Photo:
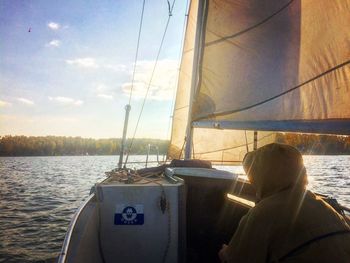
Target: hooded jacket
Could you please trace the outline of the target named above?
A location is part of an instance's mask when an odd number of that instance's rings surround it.
[[[273,143],[260,148],[253,152],[248,153],[244,158],[243,165],[250,181],[256,190],[258,202],[241,220],[239,226],[225,251],[226,262],[265,262],[315,262],[350,263],[350,229],[343,217],[330,206],[311,192],[306,190],[307,177],[301,154],[297,149],[287,145]]]

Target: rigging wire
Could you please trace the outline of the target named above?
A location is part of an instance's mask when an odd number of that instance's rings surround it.
[[[142,27],[143,23],[144,11],[145,4],[145,0],[143,0],[143,4],[142,9],[140,22],[138,36],[136,52],[134,63],[134,65],[132,77],[132,82],[130,92],[129,100],[128,104],[130,105],[131,101],[134,84],[135,77],[136,65],[138,58],[139,50],[139,46],[141,35]]]
[[[129,113],[131,109],[130,103],[131,103],[132,94],[134,86],[136,67],[138,57],[140,40],[143,21],[145,2],[145,0],[143,0],[142,11],[141,13],[140,24],[138,33],[138,37],[136,51],[134,64],[132,77],[132,81],[130,90],[130,94],[128,103],[125,108],[125,116],[124,123],[123,134],[120,152],[118,166],[120,168],[122,168],[123,160],[123,156],[126,143],[127,130],[129,118]]]
[[[249,152],[248,141],[247,136],[247,132],[248,131],[244,130],[245,134],[246,148],[247,154]]]
[[[186,141],[186,136],[183,143],[183,144],[179,153],[179,155],[178,159],[181,159],[182,153],[183,152]]]
[[[172,5],[169,11],[169,13],[165,28],[160,45],[158,51],[153,69],[151,75],[150,80],[147,87],[145,96],[143,100],[139,116],[138,117],[136,125],[133,136],[131,140],[131,142],[127,152],[126,159],[124,163],[124,166],[126,166],[133,144],[136,134],[139,124],[142,114],[144,109],[145,103],[147,99],[150,87],[154,76],[155,70],[157,66],[159,58],[162,48],[164,41],[168,28],[170,20],[172,16],[172,11],[176,0],[174,0]]]
[[[167,0],[168,8],[169,16],[172,16],[172,10],[169,0]]]

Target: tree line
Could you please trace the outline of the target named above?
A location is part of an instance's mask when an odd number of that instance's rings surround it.
[[[350,136],[325,135],[309,134],[285,133],[277,133],[276,140],[278,142],[285,143],[291,145],[295,147],[304,154],[325,155],[350,155]]]
[[[31,136],[7,136],[0,137],[0,156],[49,156],[72,155],[117,155],[120,153],[121,139],[112,138],[108,139],[98,139],[75,137],[51,136],[41,136],[37,137]],[[307,134],[285,133],[278,133],[276,137],[277,142],[285,143],[293,146],[297,148],[304,154],[350,154],[350,136],[341,136],[319,135]],[[152,145],[150,154],[156,154],[158,150],[160,155],[166,154],[169,142],[168,140],[164,140],[140,138],[136,138],[130,151],[131,155],[142,155],[147,154],[149,144]],[[131,140],[129,138],[126,145],[130,145]]]
[[[37,137],[31,136],[9,136],[0,137],[0,156],[49,156],[72,155],[117,155],[120,153],[121,139],[112,138],[108,139],[98,139],[75,137],[51,136],[41,136]],[[157,154],[157,147],[160,155],[166,154],[169,141],[164,140],[136,138],[131,149],[130,154],[136,155],[141,154],[139,155],[147,154],[149,144],[151,143],[150,154]],[[126,145],[130,145],[131,141],[129,138]]]

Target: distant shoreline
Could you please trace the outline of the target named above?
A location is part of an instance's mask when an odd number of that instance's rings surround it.
[[[85,157],[107,156],[119,156],[119,154],[102,154],[98,155],[11,155],[0,155],[0,157],[79,157],[79,156],[83,157],[87,156]],[[148,154],[130,154],[130,156],[145,156]],[[167,155],[159,153],[159,157],[163,157],[163,155]],[[149,154],[149,156],[157,156],[157,154]]]
[[[37,137],[31,136],[9,136],[0,137],[0,156],[84,156],[90,155],[94,156],[105,155],[119,155],[121,148],[121,138],[98,139],[75,137],[51,136],[41,136]],[[150,154],[165,154],[169,145],[169,141],[165,140],[142,138],[134,138],[131,149],[130,150],[131,140],[127,139],[126,143],[127,149],[130,153],[130,155],[141,155],[145,154],[149,151]]]
[[[0,159],[2,157],[88,157],[107,156],[119,156],[119,154],[102,154],[100,155],[11,155],[0,155]],[[302,153],[303,156],[350,156],[350,153],[346,153],[342,154],[343,153],[337,154],[308,154]],[[130,154],[130,156],[145,156],[148,154]],[[160,158],[167,154],[163,154],[159,153],[159,156]],[[158,156],[155,154],[151,154],[148,156]]]
[[[119,155],[121,148],[121,138],[98,139],[75,137],[53,136],[15,136],[7,135],[5,136],[0,136],[0,156],[5,157],[53,156],[104,156]],[[291,145],[297,148],[304,155],[350,155],[350,136],[320,135],[310,134],[276,133],[275,141]],[[125,151],[129,151],[130,155],[145,155],[149,152],[150,155],[157,155],[157,153],[161,156],[167,153],[169,144],[168,140],[141,138],[135,138],[133,141],[127,138]],[[132,141],[132,146],[129,150],[129,148]]]

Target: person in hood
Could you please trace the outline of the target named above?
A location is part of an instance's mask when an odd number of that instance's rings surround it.
[[[228,245],[224,245],[219,254],[221,261],[229,263],[286,262],[315,262],[350,263],[350,228],[343,216],[338,213],[329,205],[310,191],[306,190],[307,176],[301,153],[294,147],[283,144],[274,143],[262,147],[252,152],[247,153],[243,162],[243,167],[251,184],[255,187],[257,198],[257,203],[241,220],[235,233]]]

